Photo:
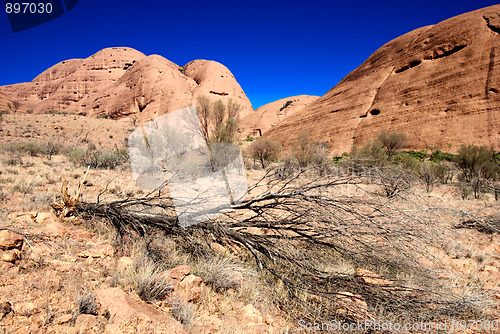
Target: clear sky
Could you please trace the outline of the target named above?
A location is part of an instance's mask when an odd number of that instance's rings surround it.
[[[117,46],[132,47],[148,55],[159,54],[179,65],[184,65],[193,59],[208,59],[220,62],[231,70],[255,108],[278,99],[301,94],[323,95],[347,74],[358,66],[377,49],[388,41],[419,27],[434,24],[446,19],[469,11],[496,4],[495,1],[473,0],[371,1],[320,1],[314,0],[292,1],[219,1],[215,0],[193,1],[176,1],[80,0],[77,6],[66,14],[41,26],[12,34],[3,5],[0,15],[0,85],[30,81],[42,71],[63,60],[74,58],[85,58],[103,48]]]

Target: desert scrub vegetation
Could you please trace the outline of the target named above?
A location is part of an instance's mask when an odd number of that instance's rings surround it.
[[[195,269],[196,273],[203,279],[203,282],[210,286],[215,291],[219,293],[229,290],[238,290],[242,285],[244,280],[244,276],[247,276],[248,269],[247,269],[235,259],[227,256],[219,256],[207,258],[197,262]]]
[[[289,157],[295,162],[302,168],[310,166],[320,165],[324,164],[327,160],[328,151],[326,143],[314,142],[311,140],[309,134],[305,132],[298,133],[297,139],[291,148]]]
[[[278,159],[281,152],[282,148],[281,144],[269,138],[258,138],[249,148],[250,157],[254,159],[254,161],[257,160],[261,163],[262,168],[265,168],[269,163]]]
[[[220,100],[213,102],[206,96],[200,96],[197,101],[197,111],[200,121],[203,136],[208,143],[234,143],[236,139],[236,134],[238,127],[238,117],[241,106],[231,99],[225,104]]]
[[[29,141],[31,142],[17,143],[7,143],[2,147],[2,151],[21,156],[24,155],[33,156],[45,156],[50,160],[53,155],[60,155],[63,151],[63,146],[60,142],[52,141],[46,141],[41,143],[37,142]]]
[[[90,292],[86,292],[78,295],[75,301],[76,305],[75,319],[79,314],[83,314],[98,315],[99,310],[99,306],[97,303],[95,294]]]
[[[430,192],[437,184],[451,184],[455,183],[463,199],[473,194],[475,198],[479,198],[487,192],[493,192],[496,199],[498,199],[500,187],[497,183],[500,173],[500,166],[495,158],[499,154],[484,146],[480,147],[473,145],[462,145],[456,155],[449,153],[443,152],[437,148],[419,151],[402,151],[406,142],[406,137],[401,134],[393,133],[389,134],[382,132],[375,141],[369,141],[362,146],[354,145],[347,156],[337,159],[340,164],[361,172],[371,169],[376,171],[399,168],[402,172],[403,179],[414,180],[409,183],[414,183],[418,179],[424,186],[426,191]],[[391,190],[386,187],[388,181],[395,180],[393,176],[385,180],[381,179],[386,190]],[[388,197],[392,192],[387,192]]]
[[[201,276],[214,291],[230,292],[240,276],[231,272],[245,269],[259,274],[266,291],[265,295],[282,310],[295,318],[311,321],[325,321],[356,322],[360,315],[375,319],[394,318],[405,321],[435,321],[445,319],[466,319],[477,316],[482,317],[489,304],[489,298],[478,291],[471,293],[467,286],[463,289],[437,277],[442,265],[435,260],[430,250],[443,248],[452,239],[450,226],[435,218],[435,210],[417,196],[409,196],[405,199],[393,195],[390,200],[380,196],[373,196],[371,189],[378,184],[376,179],[352,174],[348,171],[342,174],[315,173],[314,168],[300,169],[284,179],[276,177],[276,169],[269,168],[250,190],[248,198],[220,216],[208,221],[186,227],[180,226],[171,200],[165,192],[154,191],[141,197],[97,202],[77,202],[75,212],[105,219],[117,229],[118,241],[130,238],[146,239],[152,235],[174,240],[176,247],[198,264],[192,268],[194,273]],[[220,260],[220,255],[209,245],[215,241],[231,252],[233,260]],[[149,245],[148,256],[169,258],[169,253],[156,250]],[[354,312],[351,307],[357,298],[367,304],[361,312]],[[431,262],[435,269],[422,265],[422,259]],[[457,222],[462,216],[457,212],[451,212]],[[381,284],[368,279],[375,275]],[[352,189],[356,189],[359,195],[353,195]]]
[[[95,145],[89,144],[86,149],[78,147],[79,148],[73,148],[66,151],[66,155],[71,162],[78,166],[82,166],[97,169],[114,169],[125,164],[128,160],[128,151],[126,148],[110,150],[98,150]]]
[[[135,260],[132,272],[130,274],[129,280],[139,297],[146,302],[150,302],[163,299],[170,293],[173,291],[173,287],[172,283],[164,274],[164,270],[161,266],[146,255],[142,255]]]

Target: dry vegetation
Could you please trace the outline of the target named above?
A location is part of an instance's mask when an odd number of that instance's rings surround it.
[[[34,135],[54,123],[72,131],[80,128],[80,116],[72,123],[73,115],[3,115],[0,160],[0,229],[10,229],[23,234],[26,241],[20,262],[0,268],[4,283],[0,288],[2,298],[10,301],[15,311],[3,315],[0,325],[2,332],[13,333],[27,326],[34,332],[75,332],[87,314],[96,322],[94,328],[112,328],[113,311],[102,298],[107,289],[118,289],[173,317],[188,331],[197,333],[210,328],[219,333],[247,333],[258,331],[273,333],[295,332],[300,319],[312,322],[337,321],[346,322],[369,319],[404,322],[426,321],[439,322],[448,319],[492,319],[498,315],[500,276],[500,247],[498,209],[498,169],[493,152],[485,148],[463,147],[458,156],[453,157],[436,149],[423,152],[403,152],[404,137],[382,133],[377,140],[355,148],[349,153],[332,161],[324,144],[312,142],[306,134],[301,134],[289,151],[278,155],[279,146],[262,138],[254,142],[247,160],[258,159],[261,167],[248,169],[249,197],[231,211],[211,221],[183,228],[178,225],[170,198],[162,191],[144,192],[132,182],[126,158],[125,140],[130,123],[99,119],[100,130],[88,136],[83,132],[76,136]],[[84,182],[82,195],[69,217],[52,218],[49,224],[31,218],[30,213],[51,210],[47,203],[61,199],[61,175],[65,177],[73,191],[85,176],[86,166],[92,167]],[[191,275],[201,278],[205,286],[199,298],[187,303],[176,295],[168,270],[189,263]],[[215,104],[206,110],[218,110],[222,116],[212,121],[207,116],[207,137],[214,141],[235,135],[231,111]],[[129,320],[122,320],[120,330],[143,328]],[[27,121],[38,124],[28,138],[24,131]],[[161,332],[157,321],[145,324],[150,332]],[[103,136],[102,125],[112,129]]]

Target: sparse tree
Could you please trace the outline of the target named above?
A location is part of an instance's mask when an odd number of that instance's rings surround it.
[[[406,147],[407,138],[404,134],[400,133],[395,133],[395,132],[388,134],[384,131],[379,133],[377,138],[380,143],[386,148],[388,157],[393,156],[396,151]]]
[[[281,153],[282,147],[280,143],[273,140],[269,138],[258,138],[250,147],[250,154],[253,159],[258,159],[264,169],[266,166],[267,162],[274,160],[278,158],[280,153]]]
[[[436,180],[437,176],[435,172],[436,168],[434,163],[430,162],[423,162],[420,167],[419,174],[419,175],[421,179],[424,183],[426,190],[428,194],[432,189]]]
[[[291,149],[292,158],[296,159],[300,167],[306,167],[312,165],[319,165],[325,163],[327,159],[326,143],[312,142],[308,133],[302,132],[298,134],[297,140],[294,144]]]

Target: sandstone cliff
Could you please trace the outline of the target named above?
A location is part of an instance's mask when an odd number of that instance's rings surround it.
[[[454,17],[435,25],[417,29],[393,40],[384,45],[322,97],[269,131],[266,135],[281,141],[288,146],[302,130],[309,132],[313,140],[326,141],[332,153],[337,154],[348,151],[353,143],[361,143],[375,137],[381,130],[401,132],[407,135],[410,149],[419,149],[436,146],[446,149],[456,150],[461,143],[485,144],[500,150],[500,4]]]
[[[260,107],[245,117],[241,118],[239,123],[242,136],[245,137],[248,135],[255,137],[261,136],[273,127],[278,125],[287,118],[302,110],[306,106],[317,100],[319,96],[300,95],[281,99],[267,104]]]
[[[188,106],[196,102],[198,96],[206,95],[214,101],[220,99],[225,102],[231,98],[241,105],[241,114],[245,115],[253,110],[250,102],[232,74],[224,65],[209,60],[194,60],[183,68],[158,55],[147,56],[131,48],[115,47],[104,49],[85,59],[71,59],[57,64],[40,74],[31,82],[0,87],[0,91],[21,102],[26,109],[33,109],[35,113],[42,113],[51,110],[82,114],[91,116],[108,115],[114,118],[136,115],[140,120],[146,120],[171,111]]]

